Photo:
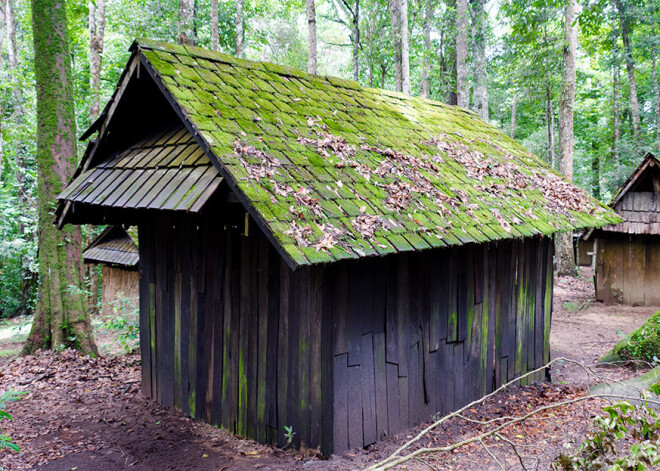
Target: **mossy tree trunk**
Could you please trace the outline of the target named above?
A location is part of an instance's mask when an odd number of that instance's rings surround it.
[[[559,135],[560,151],[559,170],[567,179],[572,180],[573,176],[574,121],[573,117],[575,96],[576,78],[576,61],[578,26],[576,20],[576,12],[577,4],[576,0],[568,0],[565,11],[565,37],[563,55],[561,92],[559,116]],[[558,275],[575,275],[576,271],[572,231],[558,233],[555,238],[556,266]]]
[[[308,28],[308,55],[307,70],[309,74],[317,74],[317,44],[316,21],[315,0],[306,0],[306,13]]]
[[[76,167],[76,129],[72,88],[69,43],[65,0],[32,0],[32,17],[35,58],[35,73],[37,97],[37,132],[39,269],[40,273],[39,298],[31,331],[22,351],[25,355],[42,348],[57,348],[62,345],[76,348],[85,353],[94,354],[98,351],[93,339],[89,316],[86,310],[86,297],[83,288],[83,267],[81,255],[81,233],[79,228],[69,225],[58,231],[53,223],[57,197],[72,175]]]
[[[469,105],[468,74],[468,45],[467,41],[468,29],[468,7],[467,0],[457,0],[456,5],[456,20],[455,24],[456,46],[456,96],[458,106],[467,109]]]

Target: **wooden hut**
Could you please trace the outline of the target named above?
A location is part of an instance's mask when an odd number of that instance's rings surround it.
[[[592,232],[589,238],[595,240],[596,252],[596,268],[595,277],[596,299],[600,301],[622,303],[632,305],[660,305],[660,162],[652,154],[648,154],[626,181],[610,204],[614,211],[623,218],[622,222],[605,226]]]
[[[166,405],[259,441],[286,445],[285,426],[293,427],[295,443],[330,453],[369,444],[425,420],[430,414],[454,410],[506,381],[548,361],[554,232],[617,222],[617,216],[563,179],[542,161],[467,110],[384,90],[361,88],[353,81],[311,75],[275,64],[250,62],[199,48],[139,40],[114,95],[102,115],[82,137],[98,132],[71,183],[60,197],[57,223],[118,223],[139,225],[142,386],[145,394]]]
[[[101,296],[102,304],[101,315],[106,316],[112,314],[113,304],[123,301],[124,307],[138,307],[139,291],[139,277],[138,272],[139,252],[133,236],[120,226],[109,226],[95,239],[90,244],[83,253],[84,262],[88,264],[101,265],[101,275],[102,279]]]

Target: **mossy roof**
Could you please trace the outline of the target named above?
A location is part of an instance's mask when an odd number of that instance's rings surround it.
[[[619,221],[617,215],[560,176],[545,163],[496,128],[483,122],[476,114],[460,108],[391,91],[361,87],[355,82],[334,77],[314,76],[280,65],[247,61],[200,48],[139,40],[133,49],[195,135],[219,171],[267,234],[279,246],[291,265],[296,266],[382,254],[553,233],[558,231],[600,226]]]

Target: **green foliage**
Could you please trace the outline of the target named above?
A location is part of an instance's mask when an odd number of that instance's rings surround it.
[[[19,400],[26,392],[19,392],[9,389],[9,390],[0,394],[0,421],[5,420],[13,420],[12,416],[6,412],[6,404],[9,402],[14,402]],[[3,433],[0,433],[0,450],[7,448],[18,453],[20,449],[17,444],[12,441],[11,437]]]
[[[297,432],[293,431],[293,427],[291,426],[284,426],[285,433],[284,436],[286,438],[287,442],[285,447],[283,448],[287,448],[291,446],[293,442],[293,439],[296,433]]]
[[[136,299],[123,296],[120,292],[117,296],[111,303],[112,314],[104,317],[104,321],[103,325],[106,330],[116,333],[114,343],[118,342],[124,349],[128,353],[138,346],[139,338],[139,310],[136,306]]]
[[[660,423],[656,412],[646,403],[639,405],[632,405],[626,401],[621,401],[603,409],[604,415],[600,415],[594,418],[592,425],[592,430],[584,441],[575,452],[560,455],[554,463],[554,469],[567,471],[572,470],[582,470],[586,471],[597,470],[639,470],[656,469],[660,462]],[[651,388],[652,392],[657,395],[660,390],[660,383]]]
[[[616,347],[614,352],[624,360],[632,360],[645,361],[655,363],[660,357],[660,310],[651,316],[643,325],[628,336]]]

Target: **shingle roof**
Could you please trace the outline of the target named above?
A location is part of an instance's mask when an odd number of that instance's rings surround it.
[[[83,253],[83,258],[86,263],[105,263],[132,267],[136,266],[139,261],[139,253],[138,248],[130,234],[120,226],[109,226],[95,239]]]
[[[180,210],[197,212],[214,192],[222,179],[204,152],[182,124],[172,128],[161,131],[133,145],[129,148],[113,156],[108,160],[78,175],[58,198],[73,202],[113,207]]]
[[[293,266],[373,255],[552,233],[558,231],[605,225],[620,220],[614,213],[559,176],[550,167],[500,131],[480,120],[474,113],[455,107],[386,90],[363,88],[351,81],[332,77],[313,76],[294,69],[273,64],[251,62],[199,48],[140,40],[134,44],[134,52],[179,113],[228,184]]]

